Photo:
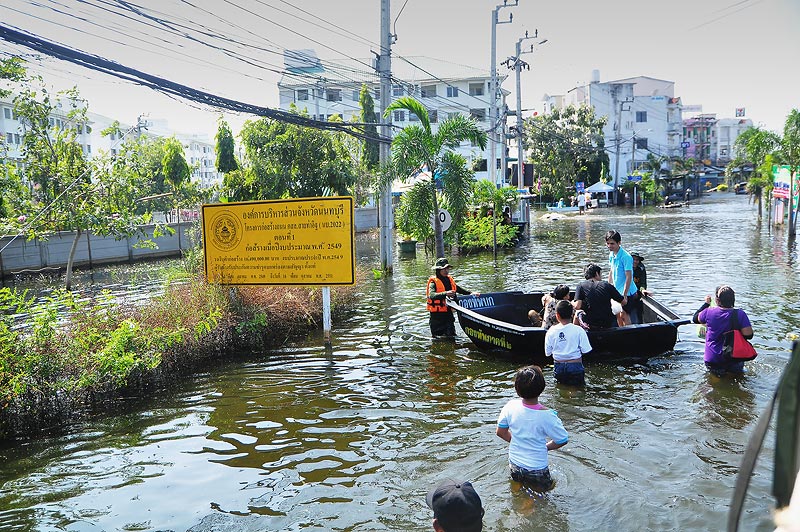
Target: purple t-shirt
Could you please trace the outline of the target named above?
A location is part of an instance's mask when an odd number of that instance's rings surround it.
[[[724,333],[731,330],[730,325],[731,313],[734,311],[738,312],[738,325],[739,329],[752,326],[747,314],[742,309],[736,309],[716,307],[710,307],[701,311],[697,318],[699,322],[707,325],[704,358],[705,363],[724,364],[725,360],[721,357],[724,346]]]

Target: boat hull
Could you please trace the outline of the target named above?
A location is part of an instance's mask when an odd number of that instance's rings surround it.
[[[547,210],[550,212],[567,213],[578,213],[580,208],[576,206],[562,207],[551,206],[547,206]]]
[[[470,296],[448,303],[456,312],[462,329],[476,346],[483,351],[494,353],[505,353],[523,356],[535,363],[545,364],[553,360],[544,354],[544,341],[546,330],[540,327],[532,327],[527,320],[527,312],[532,309],[541,310],[541,293],[500,292],[483,294],[479,297]],[[678,327],[690,321],[679,317],[651,298],[645,298],[644,324],[601,330],[591,330],[587,332],[593,350],[583,357],[587,361],[620,358],[645,358],[671,351],[677,340]]]

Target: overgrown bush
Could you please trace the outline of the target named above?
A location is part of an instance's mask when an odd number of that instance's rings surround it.
[[[492,217],[485,216],[483,217],[475,217],[467,219],[464,224],[464,230],[460,240],[460,246],[463,251],[474,251],[479,250],[492,249],[494,242],[493,225],[494,221]],[[513,247],[517,242],[518,237],[516,225],[506,225],[498,223],[496,230],[497,247]]]

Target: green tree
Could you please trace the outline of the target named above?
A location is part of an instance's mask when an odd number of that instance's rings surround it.
[[[336,134],[284,122],[264,118],[245,123],[240,136],[245,150],[247,167],[225,175],[223,194],[230,200],[237,201],[291,197],[309,197],[322,196],[327,189],[338,195],[345,195],[356,179],[355,166],[345,146]],[[292,105],[291,112],[298,113],[297,109]]]
[[[773,132],[757,127],[750,127],[738,136],[734,144],[735,156],[726,169],[726,173],[733,173],[734,169],[740,169],[748,162],[754,167],[748,183],[748,191],[757,200],[759,220],[762,216],[763,210],[762,205],[763,189],[772,183],[772,175],[763,171],[763,164],[767,156],[774,153],[780,146],[780,137]]]
[[[235,157],[235,147],[233,135],[228,123],[220,116],[218,122],[218,130],[216,136],[216,167],[219,172],[226,173],[237,170],[239,166]]]
[[[40,78],[26,78],[14,100],[15,110],[25,128],[22,152],[24,181],[31,184],[32,192],[29,213],[20,213],[19,222],[29,238],[46,238],[55,231],[74,230],[75,235],[68,258],[65,285],[70,290],[75,252],[82,234],[88,231],[104,235],[129,236],[140,230],[133,208],[136,188],[108,170],[102,157],[92,166],[86,160],[77,134],[87,128],[86,107],[77,90],[73,89],[51,95]]]
[[[607,117],[596,117],[592,107],[583,105],[556,109],[549,113],[526,119],[523,126],[524,144],[529,147],[528,157],[533,163],[542,184],[542,195],[551,198],[564,197],[575,193],[575,182],[582,181],[588,186],[600,180],[601,176],[607,175],[608,157],[605,151],[603,128],[607,121]]]
[[[403,109],[416,115],[419,119],[419,125],[414,124],[405,128],[394,137],[392,145],[392,163],[401,179],[406,179],[426,167],[431,176],[428,187],[432,212],[438,213],[440,201],[437,191],[437,181],[441,181],[443,192],[449,198],[451,206],[456,206],[461,199],[449,196],[463,189],[457,182],[463,183],[464,177],[470,174],[465,159],[452,150],[465,140],[471,140],[483,149],[486,144],[487,136],[474,119],[459,114],[449,117],[440,123],[436,133],[432,130],[427,109],[418,101],[410,97],[401,97],[393,102],[385,111],[385,117],[394,110]],[[438,257],[444,256],[444,237],[439,217],[434,215],[434,232],[435,252]],[[466,210],[466,201],[463,202],[463,210],[458,216],[463,216]]]
[[[783,156],[786,164],[790,165],[790,184],[789,207],[789,236],[794,237],[796,233],[796,224],[798,213],[800,209],[800,205],[793,205],[795,194],[797,192],[796,181],[797,178],[796,173],[798,166],[800,166],[800,111],[797,109],[792,109],[786,119],[784,127],[784,133],[781,143]]]
[[[9,82],[20,82],[25,78],[26,72],[24,65],[24,61],[18,57],[12,57],[7,59],[0,59],[0,80],[6,80]],[[6,98],[12,94],[11,89],[6,89],[0,86],[0,98]]]
[[[359,103],[361,108],[360,119],[364,126],[364,133],[368,137],[364,142],[364,149],[362,153],[362,162],[368,170],[373,171],[378,167],[379,161],[379,144],[377,140],[378,136],[373,99],[368,86],[363,83],[359,97]]]

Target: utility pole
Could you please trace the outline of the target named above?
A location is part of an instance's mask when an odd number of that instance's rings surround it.
[[[521,45],[523,41],[530,39],[534,39],[538,37],[538,29],[531,38],[526,30],[525,36],[520,38],[516,43],[514,57],[510,57],[503,63],[515,70],[516,78],[516,130],[515,135],[517,139],[517,144],[518,188],[522,188],[524,181],[524,175],[523,164],[524,156],[523,133],[523,124],[521,94],[521,72],[522,68],[530,70],[529,64],[521,60],[520,57],[523,53],[534,53],[534,45],[531,44],[530,49],[525,51],[521,51]],[[543,45],[548,39],[546,39],[538,43]]]
[[[381,134],[384,140],[391,138],[391,116],[384,117],[385,109],[390,105],[391,87],[391,46],[395,36],[390,33],[390,0],[381,0],[381,30],[380,53],[377,59],[377,69],[380,79],[380,100]],[[393,268],[393,242],[392,238],[393,230],[393,221],[391,183],[385,183],[381,191],[379,204],[380,230],[380,244],[381,266],[383,271],[389,273]],[[390,144],[383,141],[380,145],[379,159],[382,168],[390,161]]]
[[[615,141],[616,145],[615,154],[615,170],[613,184],[614,182],[614,200],[615,204],[618,203],[617,191],[619,175],[619,166],[621,151],[621,116],[625,104],[632,103],[633,100],[628,100],[618,101],[620,85],[614,85],[612,99],[616,108],[617,115],[615,127]]]
[[[496,145],[498,141],[496,134],[499,119],[498,117],[497,98],[499,90],[496,63],[496,26],[499,24],[507,24],[512,22],[513,18],[513,14],[509,14],[509,19],[505,21],[498,21],[498,14],[500,9],[508,7],[514,7],[518,5],[519,0],[514,0],[514,4],[508,4],[508,0],[504,0],[503,5],[497,5],[492,12],[491,31],[491,47],[489,93],[490,100],[489,115],[490,128],[488,137],[489,141],[489,160],[487,164],[488,175],[491,181],[500,189],[500,184],[497,178],[497,166]],[[505,139],[503,139],[503,144],[505,147]]]

